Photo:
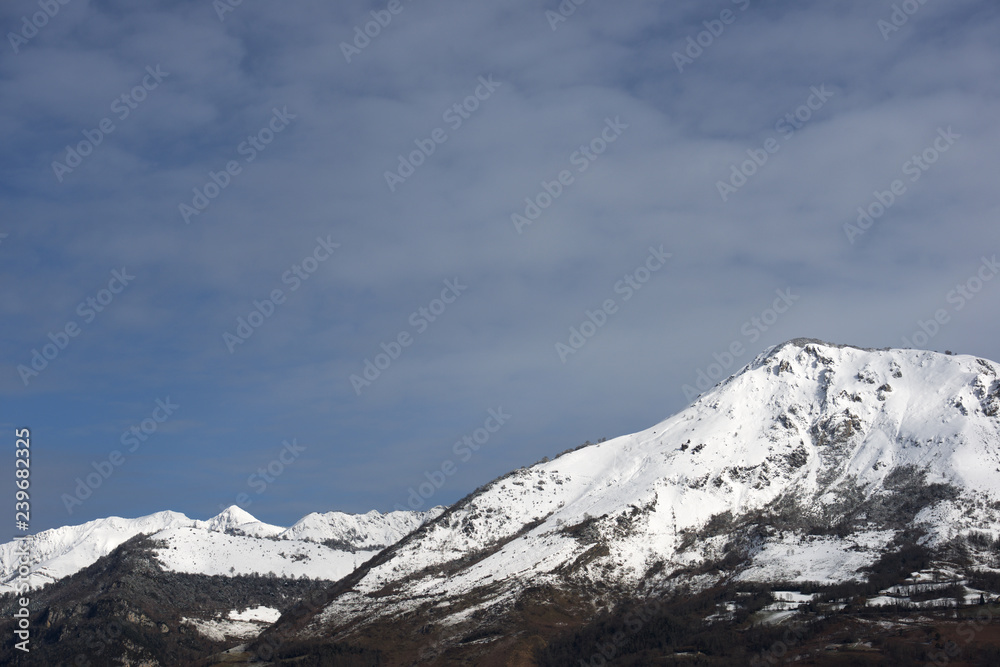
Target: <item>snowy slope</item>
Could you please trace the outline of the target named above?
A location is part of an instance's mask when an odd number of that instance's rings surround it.
[[[224,641],[228,638],[248,639],[257,636],[263,628],[277,620],[281,616],[278,609],[261,606],[240,611],[232,610],[224,617],[220,612],[216,618],[209,619],[189,618],[183,619],[186,624],[192,626],[201,634],[215,641]]]
[[[365,514],[353,515],[339,512],[317,513],[308,514],[291,527],[280,534],[283,539],[306,540],[317,542],[333,541],[350,543],[353,548],[372,550],[379,550],[394,543],[427,521],[437,517],[444,511],[445,507],[436,507],[425,512],[395,511],[383,514],[373,510]]]
[[[246,522],[237,525],[237,530],[224,533],[193,528],[170,528],[152,535],[153,539],[166,542],[166,546],[156,550],[157,558],[166,570],[210,575],[273,574],[282,577],[319,579],[335,581],[350,573],[369,558],[444,511],[443,506],[424,512],[397,511],[384,514],[373,511],[358,516],[335,512],[323,514],[311,513],[291,527],[274,535],[274,539],[257,539],[245,533]]]
[[[32,587],[39,587],[75,573],[92,564],[132,537],[142,533],[154,533],[171,527],[193,525],[194,521],[177,512],[165,511],[134,519],[115,517],[95,520],[79,525],[47,530],[31,536],[26,541],[31,554],[32,570],[29,580]],[[16,576],[18,544],[11,542],[0,545],[0,594],[10,592]]]
[[[274,572],[333,580],[351,571],[358,564],[385,546],[396,541],[427,520],[439,515],[444,508],[436,508],[427,512],[392,512],[384,515],[374,512],[356,516],[337,513],[311,514],[288,529],[260,522],[245,510],[232,506],[207,521],[191,519],[180,513],[167,511],[134,519],[114,517],[44,531],[28,538],[33,568],[29,580],[32,587],[39,587],[73,574],[90,565],[136,535],[151,534],[169,543],[163,559],[168,567],[182,572],[226,575],[231,572],[241,574]],[[16,542],[0,544],[0,595],[13,590],[17,563]],[[333,540],[332,549],[314,543]]]
[[[155,533],[151,539],[165,542],[165,546],[155,550],[155,555],[165,570],[193,574],[230,576],[272,573],[279,577],[320,579],[334,581],[346,575],[378,551],[374,550],[343,551],[310,541],[270,540],[183,527],[169,529]]]
[[[626,588],[650,583],[686,567],[721,558],[740,535],[739,549],[751,559],[739,576],[751,579],[841,580],[861,577],[857,569],[874,561],[899,530],[916,525],[927,531],[931,542],[970,528],[998,532],[1000,513],[1000,384],[997,364],[976,358],[910,350],[869,350],[799,339],[767,351],[736,375],[707,392],[684,411],[647,430],[581,449],[502,477],[394,547],[313,620],[304,635],[322,635],[410,611],[475,599],[483,606],[504,605],[529,585],[609,582]],[[442,613],[444,624],[463,622],[474,609]],[[846,536],[818,534],[838,526],[846,527]],[[384,596],[374,608],[368,595]]]

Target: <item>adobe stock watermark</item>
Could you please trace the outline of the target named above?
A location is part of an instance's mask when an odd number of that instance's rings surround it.
[[[237,317],[234,332],[225,331],[222,335],[222,339],[230,354],[233,354],[238,346],[243,344],[252,337],[256,330],[274,315],[278,307],[286,302],[287,296],[281,288],[274,287],[263,300],[254,300],[252,309],[246,317]],[[281,275],[281,283],[289,286],[289,292],[295,292],[319,269],[320,265],[327,261],[341,244],[332,242],[330,234],[325,238],[317,237],[314,249],[298,263],[293,265]]]
[[[545,10],[545,17],[552,31],[555,32],[560,24],[565,22],[576,12],[577,8],[584,4],[589,0],[561,0],[556,10]]]
[[[661,611],[662,603],[655,599],[651,602],[647,602],[638,610],[628,612],[622,619],[625,629],[617,632],[612,635],[609,641],[598,646],[596,651],[591,655],[588,661],[579,660],[580,667],[602,667],[615,658],[628,638],[641,630],[647,622]]]
[[[743,187],[769,160],[771,156],[779,152],[782,141],[771,136],[763,142],[762,148],[747,149],[748,159],[739,164],[731,164],[729,182],[718,180],[716,186],[723,202],[727,202],[730,196]],[[826,89],[825,83],[817,87],[812,85],[810,92],[804,103],[778,120],[774,125],[775,131],[786,141],[794,136],[795,132],[802,129],[835,93]]]
[[[500,406],[487,411],[488,415],[482,426],[465,435],[453,444],[452,451],[461,463],[466,463],[513,417]],[[398,503],[394,506],[396,510],[402,511],[419,509],[444,486],[446,480],[458,471],[459,465],[452,459],[446,459],[435,470],[425,471],[424,476],[426,480],[408,489],[407,508]]]
[[[981,263],[976,272],[966,280],[956,286],[946,294],[945,301],[951,308],[938,308],[928,320],[919,319],[916,324],[918,328],[908,337],[902,337],[903,346],[907,348],[926,349],[929,342],[940,332],[941,328],[951,322],[952,313],[948,311],[957,312],[963,310],[968,303],[973,300],[986,284],[1000,273],[1000,264],[994,254],[991,258],[981,257]]]
[[[994,621],[993,612],[997,609],[990,607],[978,609],[974,619],[967,619],[958,624],[956,628],[956,633],[962,640],[962,645],[953,640],[946,641],[940,650],[930,653],[927,667],[945,667],[961,655],[963,647],[971,643],[979,633]]]
[[[212,6],[216,13],[220,22],[225,22],[226,14],[234,12],[236,8],[242,5],[243,0],[213,0]]]
[[[692,400],[724,378],[727,372],[733,368],[738,358],[744,354],[747,349],[743,341],[745,337],[752,345],[779,320],[780,316],[788,312],[801,297],[793,293],[791,288],[775,290],[776,297],[770,306],[743,323],[740,328],[740,333],[743,338],[736,338],[721,352],[712,353],[715,361],[703,369],[697,369],[695,387],[686,384],[681,387],[687,400]]]
[[[409,315],[408,322],[413,329],[413,335],[406,329],[401,331],[387,343],[380,342],[381,352],[375,354],[373,358],[365,358],[361,374],[351,374],[348,379],[357,396],[361,395],[363,389],[369,387],[402,355],[403,351],[414,343],[415,336],[423,333],[446,312],[449,306],[455,302],[469,286],[461,284],[459,278],[445,280],[439,298],[432,299],[427,306],[423,306]]]
[[[260,467],[253,473],[248,476],[246,483],[257,495],[263,494],[267,489],[269,485],[274,483],[282,475],[286,468],[294,463],[307,448],[297,444],[297,438],[292,438],[290,443],[287,439],[282,441],[282,447],[278,454],[265,465]],[[242,492],[235,497],[235,504],[242,509],[249,507],[253,501],[248,493]],[[226,505],[219,503],[220,512],[228,509]]]
[[[539,219],[543,211],[547,209],[564,193],[567,188],[576,182],[576,176],[569,168],[560,171],[552,181],[540,180],[541,190],[534,196],[526,197],[523,213],[514,213],[509,217],[518,234],[522,234],[525,227],[529,226]],[[576,168],[576,173],[582,174],[616,141],[630,125],[621,121],[618,115],[614,119],[606,118],[604,127],[599,134],[570,154],[568,160],[571,166]]]
[[[120,467],[125,463],[126,457],[121,450],[115,450],[110,452],[106,460],[91,462],[94,472],[88,473],[84,478],[76,477],[77,484],[73,494],[63,493],[61,497],[68,514],[72,515],[75,507],[81,505]],[[180,406],[171,402],[169,395],[164,399],[156,399],[155,406],[150,415],[137,425],[133,425],[121,435],[120,441],[123,446],[128,446],[128,453],[135,453],[150,437],[156,433],[160,426],[170,418]]]
[[[48,333],[49,342],[41,346],[41,350],[34,348],[30,351],[31,357],[29,364],[21,364],[17,366],[18,373],[25,387],[29,386],[31,379],[39,376],[59,354],[69,346],[71,339],[79,336],[83,329],[76,319],[70,319],[59,331]],[[77,305],[76,311],[85,325],[92,323],[115,299],[117,295],[122,293],[135,277],[129,274],[125,266],[120,271],[116,269],[110,272],[111,277],[106,287],[97,291],[93,296],[89,296]]]
[[[770,647],[750,659],[750,667],[763,667],[766,665],[775,665],[787,655],[789,649],[799,644],[805,636],[805,626],[802,622],[793,620],[781,639],[777,641]]]
[[[567,344],[561,341],[555,342],[555,351],[561,362],[565,365],[569,356],[575,354],[606,325],[610,317],[619,311],[619,305],[613,297],[605,299],[597,309],[585,311],[585,320],[577,326],[570,326]],[[614,294],[622,295],[621,302],[627,302],[648,283],[653,275],[664,267],[672,254],[666,253],[661,244],[659,248],[649,247],[649,254],[643,263],[616,282],[613,287]]]
[[[85,642],[88,651],[78,653],[72,663],[67,663],[74,666],[87,667],[93,667],[94,663],[90,658],[96,658],[103,655],[105,651],[120,643],[125,630],[121,622],[114,617],[103,621],[101,625],[91,631],[87,631],[78,637]],[[169,599],[165,592],[160,591],[164,599]]]
[[[719,18],[703,21],[704,30],[687,37],[686,46],[682,51],[675,51],[672,56],[679,73],[683,74],[685,66],[693,64],[696,60],[702,56],[706,49],[710,48],[725,31],[727,26],[732,25],[740,15],[730,9],[725,9],[720,12]],[[751,0],[731,0],[742,12],[749,8]]]
[[[52,170],[58,182],[62,183],[65,176],[81,165],[84,159],[93,153],[96,147],[103,143],[104,139],[117,129],[112,117],[108,116],[99,121],[93,130],[81,130],[84,138],[75,145],[66,145],[63,163],[55,159],[52,163]],[[149,93],[156,89],[170,73],[161,71],[159,63],[155,66],[145,66],[146,74],[137,85],[113,100],[110,105],[110,110],[120,122],[128,118],[135,109],[148,98]]]
[[[884,191],[877,190],[873,191],[874,199],[866,206],[858,206],[858,217],[856,223],[845,223],[843,228],[849,242],[853,245],[856,238],[869,230],[908,190],[908,184],[902,179],[894,179]],[[909,182],[914,183],[936,163],[956,142],[961,136],[953,131],[951,126],[936,129],[938,135],[931,144],[921,152],[914,155],[903,163],[901,167],[902,174],[909,177]]]
[[[71,0],[36,0],[41,10],[29,16],[22,16],[20,29],[16,32],[8,32],[7,37],[16,56],[19,52],[21,47],[27,44],[32,39],[60,12],[62,6],[68,5]]]
[[[191,218],[201,214],[220,193],[230,185],[233,179],[243,171],[243,165],[237,160],[229,160],[220,172],[208,171],[208,179],[202,186],[193,188],[193,196],[190,205],[181,201],[178,207],[180,215],[186,224],[190,224]],[[236,147],[236,153],[244,157],[244,164],[249,164],[273,142],[276,136],[285,130],[297,116],[289,112],[285,106],[280,110],[276,107],[272,108],[272,115],[268,122],[258,132],[250,135]]]
[[[892,11],[887,19],[880,19],[876,22],[876,26],[879,30],[883,37],[884,41],[888,41],[891,35],[898,31],[909,22],[910,18],[918,12],[929,0],[903,0],[903,2],[892,5]]]
[[[15,563],[17,576],[13,581],[14,585],[14,597],[17,601],[17,610],[11,616],[15,621],[16,627],[12,632],[20,641],[13,644],[15,648],[26,653],[30,653],[30,640],[32,634],[30,620],[30,610],[31,578],[34,571],[34,556],[32,552],[33,540],[29,536],[23,535],[14,537],[16,548],[12,555],[16,557]],[[28,493],[23,490],[17,493]]]
[[[436,150],[438,146],[446,142],[450,137],[442,127],[436,127],[424,138],[418,138],[413,141],[417,148],[406,155],[398,154],[398,164],[395,171],[384,170],[384,178],[390,191],[394,193],[396,189],[416,172]],[[462,127],[480,107],[483,102],[487,101],[502,84],[493,80],[493,74],[478,77],[478,84],[471,93],[462,100],[451,105],[442,113],[442,119],[454,132]]]
[[[341,41],[339,46],[348,64],[352,63],[352,58],[358,55],[371,44],[373,40],[381,34],[383,29],[390,25],[394,17],[400,15],[405,8],[401,0],[389,0],[385,8],[381,10],[372,10],[370,14],[372,18],[361,26],[357,25],[354,28],[354,36],[351,43]]]

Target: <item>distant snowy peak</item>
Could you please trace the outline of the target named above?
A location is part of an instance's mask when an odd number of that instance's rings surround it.
[[[194,521],[195,526],[206,530],[230,534],[240,534],[258,537],[274,537],[284,532],[285,528],[261,522],[245,510],[233,505],[226,509],[218,515],[207,521]]]
[[[210,530],[216,530],[222,532],[244,524],[260,523],[253,515],[235,505],[232,505],[213,518],[208,520],[205,527]]]

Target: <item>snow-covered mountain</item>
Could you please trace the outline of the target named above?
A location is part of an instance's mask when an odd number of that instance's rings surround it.
[[[597,664],[594,651],[629,653],[625,664],[645,664],[664,656],[691,657],[690,637],[705,631],[697,646],[714,647],[722,664],[748,664],[757,648],[775,641],[767,625],[799,616],[805,622],[864,608],[866,614],[817,625],[815,647],[801,647],[809,660],[829,650],[831,633],[842,632],[845,647],[878,631],[925,661],[933,653],[925,638],[956,633],[956,626],[935,626],[934,609],[992,602],[1000,595],[1000,365],[977,357],[898,349],[871,350],[799,338],[769,350],[678,414],[644,431],[574,450],[493,480],[446,510],[355,515],[311,513],[289,528],[266,525],[235,506],[205,522],[167,511],[138,519],[111,518],[42,533],[32,538],[37,583],[60,580],[32,596],[32,623],[63,639],[43,645],[41,655],[54,664],[90,650],[88,638],[114,622],[142,640],[106,643],[92,658],[135,664],[233,664],[265,661],[279,647],[284,665],[315,657],[354,654],[358,664]],[[916,622],[873,621],[867,616],[909,606],[922,611]],[[984,632],[975,637],[980,664],[996,664],[1000,649]],[[0,545],[3,584],[13,579],[14,544]]]
[[[264,523],[235,505],[208,520],[191,519],[180,513],[167,511],[133,519],[112,517],[44,531],[29,537],[27,541],[33,568],[28,581],[35,589],[80,571],[139,534],[149,535],[166,544],[156,552],[165,570],[199,574],[231,575],[275,572],[278,576],[303,577],[333,581],[340,578],[378,551],[399,539],[426,521],[439,515],[444,508],[437,508],[424,512],[391,512],[384,515],[374,511],[359,516],[335,512],[308,515],[289,529]],[[0,594],[12,591],[18,562],[17,543],[0,544]]]
[[[435,635],[420,649],[434,655],[452,646],[488,643],[523,627],[508,621],[513,616],[525,617],[531,595],[539,590],[595,608],[621,598],[684,585],[696,590],[722,578],[768,582],[840,582],[865,579],[864,570],[906,538],[937,548],[976,531],[984,544],[997,539],[1000,523],[1000,366],[984,359],[913,350],[870,350],[799,338],[766,351],[737,374],[704,394],[682,412],[644,431],[566,453],[556,459],[517,470],[486,485],[336,585],[324,608],[302,608],[264,635],[307,641],[365,641],[366,635],[394,641],[426,631]],[[986,563],[992,556],[972,551],[971,560]]]

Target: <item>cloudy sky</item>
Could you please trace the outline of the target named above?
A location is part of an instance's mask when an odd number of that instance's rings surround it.
[[[800,335],[871,347],[912,346],[1000,359],[1000,302],[997,164],[1000,147],[1000,6],[987,0],[807,3],[749,0],[538,2],[299,2],[15,0],[0,7],[0,146],[0,331],[0,417],[12,469],[14,428],[31,428],[33,529],[173,509],[203,519],[234,503],[266,521],[288,525],[309,511],[367,511],[450,503],[502,473],[589,441],[644,429],[683,408],[700,385],[735,371],[769,346]]]

